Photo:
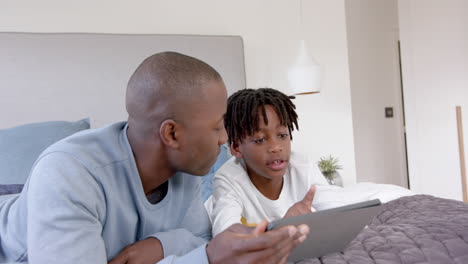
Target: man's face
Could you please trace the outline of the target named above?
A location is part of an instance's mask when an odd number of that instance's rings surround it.
[[[237,148],[239,157],[244,159],[250,177],[257,178],[262,176],[262,180],[268,179],[273,180],[280,180],[285,173],[289,163],[291,143],[288,127],[281,125],[278,115],[272,106],[266,104],[265,108],[268,121],[268,125],[265,124],[260,108],[259,111],[259,130],[252,135],[247,136]]]
[[[206,83],[206,95],[199,99],[192,109],[193,113],[190,113],[190,120],[186,121],[184,126],[183,151],[182,156],[185,172],[196,175],[203,175],[207,174],[212,166],[216,161],[220,150],[219,146],[223,144],[227,141],[227,136],[224,125],[224,116],[227,106],[227,93],[223,81],[211,81]]]

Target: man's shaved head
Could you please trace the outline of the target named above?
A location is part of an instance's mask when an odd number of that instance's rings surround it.
[[[128,82],[126,98],[126,107],[129,115],[128,120],[127,136],[135,158],[145,192],[150,192],[173,176],[177,172],[183,172],[195,175],[203,175],[207,173],[215,162],[219,152],[219,146],[225,143],[227,139],[223,120],[227,104],[227,92],[222,79],[218,72],[203,61],[181,54],[173,52],[164,52],[150,56],[139,65]]]
[[[128,83],[126,97],[126,106],[129,117],[129,125],[138,127],[140,131],[145,133],[155,129],[160,123],[166,119],[173,119],[180,122],[184,121],[196,101],[208,95],[204,88],[207,83],[215,81],[222,83],[222,79],[218,72],[210,66],[204,62],[195,58],[174,52],[165,52],[155,54],[147,58],[140,64],[131,77]]]

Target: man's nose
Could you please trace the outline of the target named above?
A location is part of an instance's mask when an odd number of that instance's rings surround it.
[[[226,143],[228,138],[227,133],[224,127],[221,132],[220,130],[220,133],[219,140],[218,144],[221,145],[225,144]]]

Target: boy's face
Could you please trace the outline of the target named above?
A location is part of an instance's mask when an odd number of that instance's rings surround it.
[[[277,180],[281,179],[285,173],[289,163],[291,144],[290,135],[287,127],[280,124],[279,116],[271,105],[266,105],[265,108],[268,121],[268,125],[265,124],[260,108],[259,111],[259,130],[252,135],[247,136],[241,144],[235,143],[231,146],[233,155],[244,160],[250,177],[253,178],[262,177],[262,181],[266,178],[272,180]]]

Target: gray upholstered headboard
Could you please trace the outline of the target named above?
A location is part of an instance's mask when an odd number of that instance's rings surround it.
[[[124,102],[126,85],[130,76],[141,61],[149,55],[163,51],[177,51],[204,60],[220,72],[226,84],[229,94],[246,86],[245,76],[243,42],[241,37],[231,36],[153,35],[75,34],[1,33],[0,35],[0,129],[27,123],[54,120],[76,120],[90,116],[94,128],[113,122],[127,119]]]

